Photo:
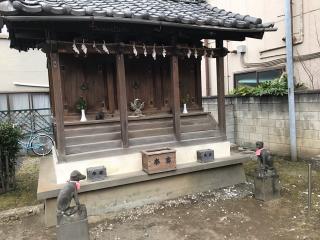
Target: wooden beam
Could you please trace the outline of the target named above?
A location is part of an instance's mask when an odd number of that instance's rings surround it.
[[[177,141],[181,141],[181,131],[180,112],[180,97],[179,80],[179,76],[178,57],[176,56],[171,56],[171,77],[172,103],[173,123],[175,136]]]
[[[57,148],[59,155],[59,160],[63,159],[65,155],[65,147],[64,124],[64,114],[63,95],[61,77],[60,67],[59,54],[57,53],[50,53],[50,55],[51,79],[53,90],[54,107],[56,130],[56,138]]]
[[[224,134],[226,134],[226,128],[225,99],[225,93],[224,74],[224,57],[219,57],[216,59],[217,79],[217,85],[218,105],[218,119],[219,127],[220,131]],[[223,48],[223,40],[217,38],[216,43],[216,48]]]
[[[121,53],[116,55],[116,63],[117,75],[118,95],[118,100],[120,115],[120,121],[121,133],[122,143],[124,148],[128,148],[129,147],[128,134],[128,123],[127,102],[126,83],[125,74],[124,55]]]

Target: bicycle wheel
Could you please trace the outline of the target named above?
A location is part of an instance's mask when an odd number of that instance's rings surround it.
[[[54,144],[53,140],[49,135],[42,133],[41,134],[37,134],[36,136],[32,138],[31,143],[31,148],[35,155],[44,156],[50,154],[52,150],[52,148]]]

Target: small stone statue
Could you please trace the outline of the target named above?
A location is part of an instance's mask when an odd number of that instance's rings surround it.
[[[258,176],[262,177],[267,175],[271,176],[276,175],[276,171],[273,165],[273,160],[268,150],[264,148],[264,143],[260,141],[257,141],[256,144],[256,152],[257,160],[259,161],[259,165],[257,169]]]
[[[78,197],[78,191],[80,188],[80,181],[85,179],[87,177],[83,175],[78,171],[76,170],[71,173],[69,181],[65,185],[60,192],[57,199],[57,240],[69,240],[73,239],[82,240],[89,240],[89,231],[87,213],[86,207],[84,204],[80,204]],[[72,199],[74,199],[76,206],[70,207]]]
[[[133,103],[131,101],[130,104],[130,108],[133,112],[134,111],[135,116],[142,117],[140,116],[145,116],[142,113],[143,108],[144,110],[144,102],[143,102],[139,99],[135,99]]]
[[[78,191],[80,188],[80,181],[85,179],[86,177],[87,176],[81,174],[79,171],[75,170],[70,174],[70,179],[67,183],[61,190],[58,196],[57,201],[57,214],[59,215],[63,215],[70,216],[74,214],[79,210],[80,206],[80,204],[78,196]],[[73,198],[77,206],[73,207],[70,207],[70,205]]]
[[[264,143],[259,140],[256,144],[256,155],[259,162],[254,179],[254,195],[257,200],[267,201],[280,198],[280,184],[279,177],[277,174],[276,170],[273,165],[273,161],[271,156],[268,150],[264,148]]]
[[[103,120],[105,116],[104,112],[100,111],[101,112],[96,113],[96,115],[95,119],[98,120]]]

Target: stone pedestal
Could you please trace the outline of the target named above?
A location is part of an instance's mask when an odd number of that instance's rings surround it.
[[[73,214],[69,216],[61,214],[57,214],[57,240],[69,240],[73,239],[78,240],[89,240],[89,230],[88,223],[86,206],[84,205],[80,205],[80,209]]]
[[[312,164],[312,169],[318,171],[320,171],[320,155],[318,155],[312,158],[311,159],[310,163]]]
[[[280,198],[280,185],[279,176],[277,175],[266,175],[262,176],[258,174],[256,174],[254,180],[254,185],[255,189],[254,194],[256,199],[258,200],[267,201],[276,199]]]

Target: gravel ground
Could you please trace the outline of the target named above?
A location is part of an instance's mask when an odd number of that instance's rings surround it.
[[[90,225],[90,239],[95,240],[109,239],[116,240],[143,239],[158,240],[163,239],[167,240],[188,239],[192,240],[221,239],[267,240],[272,239],[278,240],[307,239],[320,239],[319,219],[320,215],[320,174],[315,172],[313,178],[314,182],[313,207],[312,215],[308,216],[306,209],[306,163],[292,163],[281,160],[275,162],[280,175],[282,188],[281,193],[282,197],[278,200],[267,202],[256,201],[252,196],[252,174],[256,162],[246,163],[246,171],[249,182],[235,186],[213,191],[190,195],[156,204],[148,205],[143,207],[107,215],[104,220]],[[42,214],[12,219],[0,222],[0,239],[40,239],[47,240],[56,239],[55,228],[45,228]]]

